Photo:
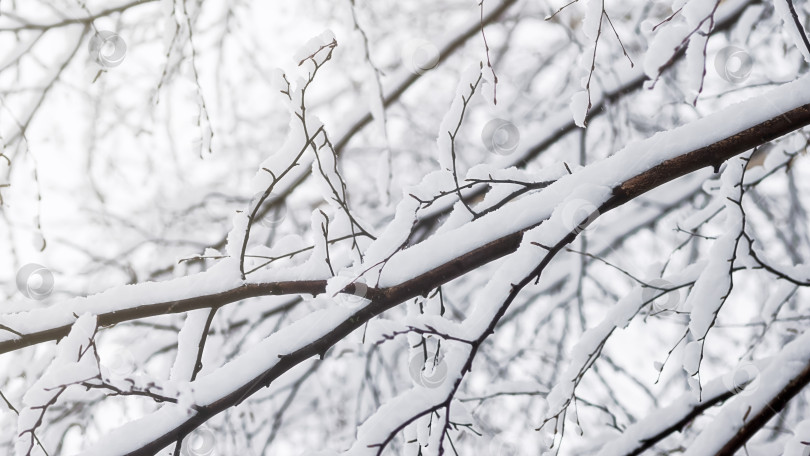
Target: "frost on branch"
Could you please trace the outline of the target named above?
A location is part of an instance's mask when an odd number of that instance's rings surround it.
[[[597,62],[597,52],[605,15],[603,0],[585,0],[585,18],[583,24],[583,32],[585,36],[587,45],[581,56],[580,69],[582,91],[576,92],[572,97],[570,107],[572,111],[576,125],[584,128],[586,124],[586,119],[589,111],[592,106],[592,84]]]
[[[0,454],[13,454],[20,438],[30,454],[206,454],[533,455],[548,450],[560,454],[717,453],[713,439],[754,455],[796,451],[802,443],[806,359],[782,351],[806,329],[810,286],[807,157],[810,91],[788,22],[769,2],[676,0],[414,2],[213,2],[65,1],[59,12],[16,1],[0,15],[0,79],[11,86],[0,89],[0,240],[0,409]],[[34,382],[52,379],[54,346],[76,337],[76,319],[97,315],[98,337],[73,346],[66,363],[78,372],[36,425],[38,408],[60,390]],[[105,29],[128,44],[127,61],[88,80],[81,77]],[[749,56],[753,77],[733,79],[718,63],[730,51]],[[28,291],[43,284],[24,273],[27,262],[45,265],[57,284],[36,301]],[[195,137],[201,149],[217,149],[204,160],[186,151]],[[48,250],[31,237],[41,226],[48,234]],[[744,165],[733,158],[754,149],[754,159]],[[30,432],[19,435],[17,410]],[[333,28],[311,40],[301,34]],[[38,177],[24,171],[36,159]]]
[[[57,404],[60,397],[71,387],[99,376],[98,356],[95,351],[96,317],[90,314],[85,314],[76,320],[70,332],[57,346],[55,356],[46,370],[28,390],[23,398],[24,409],[20,410],[17,424],[18,436],[15,447],[15,455],[20,456],[31,455],[36,445],[41,445],[36,435],[37,429],[45,424],[48,408]]]
[[[773,413],[772,404],[787,388],[788,384],[808,375],[810,359],[810,332],[805,332],[794,339],[780,350],[767,366],[757,370],[757,381],[748,384],[732,399],[724,404],[712,421],[697,437],[684,454],[690,456],[715,453],[751,420],[761,413]],[[792,447],[794,452],[797,447],[791,442],[786,449]],[[807,429],[800,425],[799,429]]]
[[[724,233],[719,237],[711,249],[706,267],[692,289],[683,307],[690,312],[689,333],[693,340],[685,347],[683,365],[685,370],[692,377],[698,376],[707,336],[716,319],[718,314],[732,291],[732,274],[739,244],[745,225],[744,217],[742,211],[743,183],[745,160],[733,159],[728,165],[721,178],[721,186],[716,197],[726,205],[724,213],[726,218],[723,229]]]
[[[718,1],[696,0],[683,1],[678,0],[673,3],[673,13],[663,21],[656,25],[653,38],[645,55],[644,70],[651,81],[648,85],[651,87],[655,85],[665,70],[674,63],[678,53],[685,52],[686,66],[683,80],[685,100],[694,105],[703,91],[707,67],[707,50],[710,36],[717,23],[724,15],[734,11],[736,5],[724,5]]]
[[[806,17],[806,9],[801,9],[802,3],[799,3],[800,7],[796,8],[793,0],[774,0],[773,3],[775,11],[782,20],[783,26],[783,31],[787,33],[806,61],[810,63],[810,42],[804,29],[804,25]]]

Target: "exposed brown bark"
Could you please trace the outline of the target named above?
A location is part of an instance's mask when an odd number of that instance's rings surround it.
[[[664,162],[626,181],[613,190],[614,196],[606,205],[605,209],[612,209],[650,190],[674,179],[708,166],[718,169],[723,162],[736,155],[769,142],[789,132],[807,126],[807,120],[810,116],[810,105],[804,105],[731,136],[704,147]]]
[[[638,446],[626,456],[637,456],[643,454],[645,451],[673,433],[682,430],[684,426],[700,415],[706,410],[734,396],[734,391],[728,391],[696,405],[693,409],[679,421],[671,426],[667,427],[657,434],[640,442]]]
[[[798,376],[794,378],[775,396],[762,409],[759,413],[747,417],[745,423],[738,431],[733,438],[726,443],[716,454],[716,456],[733,456],[737,450],[741,448],[753,435],[766,425],[766,423],[784,408],[792,398],[798,394],[802,389],[810,383],[810,364],[808,364]]]
[[[482,25],[488,25],[501,17],[509,8],[515,4],[517,0],[502,0],[504,1],[483,17],[482,22],[474,24],[443,46],[439,51],[437,65],[439,65],[450,56],[462,48],[469,39],[478,34]],[[308,180],[309,174],[302,174],[285,187],[273,192],[279,198],[261,206],[262,207],[255,217],[261,218],[278,206],[290,193]],[[372,114],[368,112],[349,127],[343,135],[335,141],[334,146],[335,150],[338,154],[342,153],[353,137],[373,120]],[[388,107],[396,103],[405,92],[419,80],[422,74],[413,73],[399,83],[383,100],[383,106]],[[173,270],[175,266],[171,265],[154,272],[150,277],[155,278]],[[224,237],[210,246],[218,250],[225,247],[228,238]],[[634,84],[634,88],[641,87],[644,78],[639,78],[638,82]],[[185,264],[199,264],[202,260],[192,259]],[[575,126],[572,121],[566,132],[571,131]]]
[[[525,230],[507,235],[478,248],[404,283],[384,289],[369,289],[368,297],[372,299],[372,303],[360,309],[320,339],[280,358],[279,362],[249,383],[209,405],[202,408],[185,422],[135,451],[131,452],[128,456],[152,455],[186,435],[215,415],[239,403],[298,364],[314,356],[323,356],[328,349],[375,316],[413,297],[425,294],[438,286],[516,250]],[[692,151],[648,169],[615,187],[613,192],[614,196],[599,209],[600,214],[622,205],[650,190],[680,177],[705,167],[717,167],[725,160],[795,130],[810,125],[810,103],[773,118],[705,147]],[[566,238],[569,242],[576,237],[573,233]]]
[[[648,78],[644,73],[611,91],[607,92],[604,97],[593,103],[588,115],[591,120],[607,112],[606,106],[619,101],[626,96],[641,89]],[[554,144],[561,140],[573,131],[580,129],[572,119],[553,133],[540,140],[523,154],[514,165],[518,167],[523,168]],[[712,31],[714,33],[725,31],[732,27],[747,8],[751,5],[758,4],[760,0],[751,0],[743,5],[733,14],[716,24]],[[420,226],[431,226],[447,214],[448,210],[438,212],[429,217],[420,220]],[[480,187],[472,191],[466,193],[465,200],[470,201],[480,200],[487,191],[488,187]],[[662,72],[666,71],[682,59],[685,53],[685,49],[681,48],[675,54],[671,60],[661,67]]]
[[[442,63],[449,56],[454,53],[464,45],[471,37],[476,36],[479,32],[481,27],[488,24],[501,17],[510,7],[516,3],[516,0],[505,0],[483,17],[480,22],[464,30],[464,32],[445,45],[439,52],[437,65]],[[350,127],[346,134],[335,143],[335,150],[339,153],[348,143],[351,138],[365,126],[373,120],[372,114],[369,112],[363,117]],[[402,94],[415,82],[420,78],[420,74],[413,73],[391,93],[386,97],[383,103],[386,107],[392,104],[399,99]]]
[[[729,158],[810,124],[810,105],[805,105],[705,147],[664,162],[628,180],[614,188],[614,196],[598,210],[602,213],[619,206],[656,187],[701,168],[716,167]],[[395,286],[383,289],[369,288],[367,296],[374,301],[374,305],[361,309],[356,317],[365,320],[405,300],[427,293],[438,286],[516,250],[523,235],[523,230],[498,239],[454,259],[418,277]],[[195,309],[215,307],[257,296],[296,294],[319,294],[325,291],[326,282],[321,280],[314,281],[284,282],[245,285],[220,293],[196,297],[178,301],[156,303],[98,315],[99,324],[107,326],[126,321],[170,313],[180,313]],[[0,354],[28,346],[60,338],[68,333],[70,326],[62,326],[0,343]]]

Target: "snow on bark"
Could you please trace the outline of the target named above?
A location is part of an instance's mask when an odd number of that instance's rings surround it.
[[[24,407],[20,411],[17,424],[18,435],[15,446],[15,455],[20,456],[30,455],[34,447],[36,430],[41,426],[48,407],[56,405],[61,395],[70,387],[78,383],[95,378],[99,375],[99,367],[94,344],[97,322],[95,315],[86,313],[76,319],[68,336],[58,343],[55,356],[44,372],[27,391],[23,398]]]
[[[738,205],[742,197],[742,179],[745,161],[735,158],[728,165],[721,178],[722,184],[718,192],[717,198],[725,203],[725,212],[724,232],[711,248],[707,265],[696,282],[684,304],[684,309],[690,312],[689,330],[694,340],[688,344],[684,352],[683,367],[690,376],[696,376],[699,371],[705,340],[732,288],[731,272],[743,227],[743,217]]]
[[[203,333],[210,309],[199,309],[188,313],[181,329],[178,335],[178,341],[177,354],[175,358],[175,362],[170,372],[170,380],[186,381],[191,380],[195,367],[197,356],[198,345]]]
[[[746,423],[746,417],[753,417],[769,406],[770,402],[795,378],[801,373],[807,369],[810,364],[810,332],[805,332],[787,344],[757,376],[759,381],[750,383],[732,399],[725,404],[684,453],[685,456],[713,455],[717,453]]]
[[[612,156],[594,163],[574,174],[563,177],[540,192],[528,195],[500,209],[498,214],[487,214],[457,229],[436,235],[399,253],[390,260],[382,274],[380,284],[387,286],[413,278],[422,271],[438,266],[463,253],[503,236],[535,225],[549,216],[552,209],[565,197],[586,183],[611,187],[631,177],[664,161],[731,136],[761,122],[768,120],[794,108],[810,103],[810,78],[805,77],[781,86],[760,96],[735,104],[703,118],[674,129],[658,133],[645,140],[632,142]],[[601,201],[590,201],[598,206],[608,198]]]
[[[553,387],[547,398],[548,407],[544,413],[543,420],[549,420],[563,413],[573,398],[574,391],[577,385],[599,355],[608,339],[615,330],[627,327],[631,320],[645,306],[650,304],[650,300],[665,292],[661,290],[655,290],[651,293],[640,286],[635,287],[611,308],[599,324],[588,329],[581,337],[568,356],[569,362],[560,379]],[[666,276],[662,281],[668,284],[668,288],[678,288],[693,282],[699,275],[701,268],[698,263],[677,273]]]
[[[450,374],[439,383],[429,387],[423,386],[416,386],[380,406],[375,413],[359,427],[356,441],[344,455],[358,456],[365,455],[376,455],[378,451],[378,445],[387,441],[390,435],[413,418],[429,413],[430,409],[444,402],[450,395],[456,382],[459,378],[451,375],[461,370],[461,366],[467,355],[464,348],[459,348],[451,351],[447,358],[447,367]]]
[[[592,106],[592,77],[596,62],[597,50],[601,33],[604,8],[604,0],[588,0],[585,4],[585,17],[583,23],[583,32],[588,43],[580,58],[579,71],[581,75],[581,85],[583,90],[577,92],[572,96],[570,106],[576,125],[585,128],[587,113]]]
[[[547,218],[561,199],[586,182],[612,186],[657,164],[737,133],[789,110],[810,103],[810,78],[804,77],[746,101],[735,104],[703,118],[672,130],[658,133],[646,140],[633,142],[612,156],[588,166],[575,174],[564,176],[539,193],[531,194],[500,209],[497,215],[488,214],[466,225],[431,237],[394,255],[387,263],[381,275],[379,285],[384,287],[400,283],[488,242],[518,230],[533,226]],[[17,313],[0,315],[0,323],[14,329],[23,335],[69,324],[74,321],[73,313],[101,313],[127,309],[151,303],[185,299],[229,290],[241,284],[237,268],[225,259],[206,272],[158,283],[145,283],[114,288],[98,295],[71,299],[46,308]],[[392,232],[383,234],[369,249],[367,265],[386,257],[383,253],[398,241],[406,238],[410,228],[410,224],[399,222],[393,224]],[[413,210],[419,204],[406,197],[397,208],[397,217],[413,218]],[[290,276],[281,271],[275,271],[264,280],[281,280]],[[0,342],[22,337],[8,331],[0,333]]]
[[[452,140],[450,136],[456,129],[457,125],[461,123],[466,105],[474,95],[471,92],[472,88],[477,82],[481,76],[481,69],[479,65],[475,64],[467,67],[462,73],[450,108],[441,121],[437,136],[438,154],[438,160],[441,170],[448,170],[454,169],[454,160],[452,154]]]
[[[691,416],[698,409],[714,405],[722,398],[730,394],[735,394],[745,387],[746,383],[741,382],[742,378],[735,374],[739,371],[735,369],[706,383],[703,387],[703,393],[700,399],[690,391],[672,400],[671,404],[659,409],[651,410],[648,415],[627,427],[619,436],[607,440],[601,444],[597,456],[617,456],[629,454],[640,449],[648,442],[666,430],[675,426]],[[772,359],[762,359],[750,365],[758,371],[771,364]],[[748,377],[744,380],[753,380]]]
[[[806,35],[804,31],[799,29],[806,22],[806,18],[802,17],[802,9],[794,6],[794,10],[799,18],[794,18],[789,6],[788,0],[773,0],[775,10],[783,22],[783,29],[790,37],[806,61],[810,63],[810,50],[808,46]]]

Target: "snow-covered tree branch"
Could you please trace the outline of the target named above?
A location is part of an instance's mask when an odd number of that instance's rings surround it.
[[[808,6],[795,1],[713,0],[531,2],[519,0],[424,2],[313,1],[290,4],[172,0],[105,2],[67,1],[0,4],[0,215],[2,302],[0,328],[0,445],[9,455],[151,455],[276,454],[426,455],[643,454],[810,454],[808,421],[810,249],[807,185],[810,112]]]

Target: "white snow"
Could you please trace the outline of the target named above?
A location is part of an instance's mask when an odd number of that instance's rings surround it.
[[[789,9],[787,0],[774,0],[773,2],[776,13],[783,19],[783,30],[789,35],[800,52],[806,61],[810,63],[810,49],[808,49],[803,40],[792,15]],[[801,24],[806,24],[806,17],[802,17],[801,3],[799,6],[795,8]]]
[[[712,422],[707,425],[685,452],[684,456],[712,455],[716,453],[746,422],[745,417],[753,417],[769,406],[770,401],[779,393],[810,364],[810,332],[805,332],[785,346],[782,350],[762,372],[759,376],[760,381],[742,390],[747,394],[739,394],[731,400],[725,403]]]

